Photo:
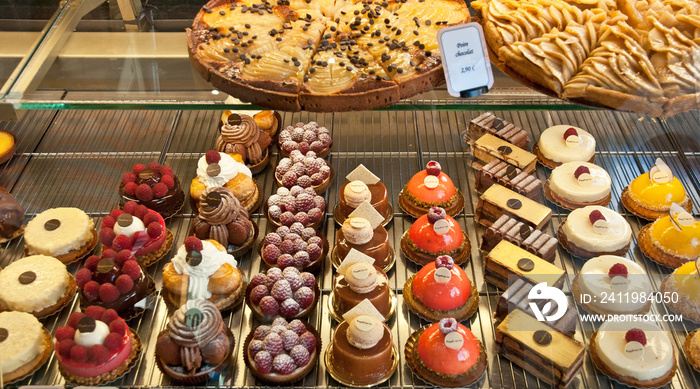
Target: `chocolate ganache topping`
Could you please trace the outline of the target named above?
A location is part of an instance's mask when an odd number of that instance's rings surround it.
[[[180,347],[180,356],[182,364],[187,370],[192,371],[200,367],[203,361],[216,360],[227,353],[229,346],[225,333],[221,314],[213,304],[205,300],[190,300],[175,313],[168,324],[169,335],[173,342]]]
[[[18,229],[22,227],[25,215],[23,208],[5,188],[0,187],[0,235],[4,238],[11,238]]]
[[[262,161],[264,156],[264,151],[270,143],[269,136],[261,132],[253,117],[246,115],[231,114],[240,117],[240,122],[230,120],[221,127],[221,134],[216,141],[216,149],[221,152],[230,153],[236,153],[241,155],[244,161],[248,161],[252,164],[256,164]]]
[[[236,245],[241,245],[248,239],[253,228],[252,224],[248,218],[248,213],[231,191],[225,187],[214,187],[204,191],[198,205],[199,213],[194,222],[194,233],[200,239],[213,239],[225,246],[230,243]]]

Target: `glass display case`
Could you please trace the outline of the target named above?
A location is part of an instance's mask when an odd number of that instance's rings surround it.
[[[79,0],[22,2],[0,0],[0,33],[2,37],[0,77],[0,129],[14,134],[17,151],[10,161],[0,167],[0,183],[25,207],[27,222],[46,209],[62,206],[79,207],[91,216],[96,225],[118,205],[121,175],[137,163],[159,162],[171,166],[186,190],[195,174],[198,159],[214,146],[222,110],[253,111],[259,109],[215,90],[199,76],[189,62],[184,32],[202,4],[190,1]],[[395,267],[388,272],[390,286],[399,300],[395,315],[387,322],[400,355],[397,371],[382,387],[433,387],[414,375],[404,360],[404,346],[411,333],[428,323],[406,308],[402,292],[405,281],[421,268],[398,253],[402,236],[416,219],[401,212],[397,197],[411,176],[436,159],[465,196],[465,208],[455,217],[472,242],[471,259],[462,266],[479,291],[480,303],[476,314],[464,322],[484,345],[489,359],[486,374],[475,386],[487,388],[550,387],[496,352],[494,314],[502,291],[484,280],[484,254],[478,250],[485,228],[474,222],[479,195],[475,190],[476,174],[470,166],[472,155],[467,136],[468,122],[487,111],[526,130],[533,146],[544,129],[560,123],[584,128],[597,139],[595,162],[612,177],[612,199],[608,207],[620,213],[631,224],[634,237],[648,222],[633,215],[620,204],[621,192],[634,178],[648,171],[661,157],[681,181],[695,207],[692,213],[697,219],[700,200],[700,118],[695,110],[666,118],[593,108],[564,102],[533,91],[496,71],[496,84],[489,93],[474,99],[454,99],[441,87],[386,108],[357,112],[281,112],[282,127],[312,120],[329,129],[334,143],[328,160],[336,174],[325,195],[327,210],[321,229],[333,247],[339,227],[331,215],[346,175],[361,163],[382,179],[394,208],[394,219],[387,227],[392,246],[398,251]],[[144,315],[128,323],[143,341],[143,354],[133,369],[109,385],[120,387],[161,387],[174,386],[154,363],[155,339],[168,322],[168,311],[159,293]],[[250,309],[245,306],[222,314],[237,340],[231,364],[206,386],[263,387],[244,366],[242,342],[257,323]],[[699,388],[700,376],[688,361],[683,347],[687,335],[699,326],[689,321],[659,323],[671,338],[678,367],[670,388]],[[337,324],[327,312],[335,271],[328,259],[316,274],[322,297],[308,321],[321,333],[323,356]],[[174,235],[174,248],[157,265],[147,269],[160,290],[164,266],[189,234],[194,215],[188,199],[180,212],[166,223]],[[623,387],[599,371],[587,351],[580,374],[572,381],[571,388]],[[53,355],[36,373],[12,386],[66,386]],[[572,307],[585,314],[571,294],[572,281],[585,262],[572,256],[560,246],[554,264],[568,273],[563,288]],[[654,291],[673,270],[659,265],[642,254],[635,238],[626,256],[640,265],[649,274]],[[331,378],[321,357],[314,370],[294,387],[337,387],[343,385]],[[256,176],[266,200],[276,189],[274,168],[281,156],[274,146],[270,166]],[[24,242],[16,239],[2,245],[0,264],[3,268],[23,256]],[[77,298],[67,308],[41,321],[51,333],[65,324],[70,313],[80,309]],[[255,250],[237,259],[248,278],[266,268]],[[545,201],[552,210],[552,221],[542,230],[553,236],[570,211]],[[591,336],[599,325],[578,320],[574,338],[588,348]],[[273,229],[261,209],[250,216],[261,232],[259,240]],[[672,313],[664,303],[652,303],[652,312],[661,315]],[[534,174],[544,183],[552,171],[539,165]],[[74,274],[81,267],[75,264],[67,268]]]

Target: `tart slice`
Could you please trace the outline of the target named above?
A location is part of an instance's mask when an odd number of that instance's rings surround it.
[[[446,214],[445,209],[432,206],[428,214],[419,217],[401,239],[401,248],[403,253],[412,261],[420,265],[425,265],[435,260],[438,256],[445,255],[451,256],[456,264],[460,265],[468,260],[471,252],[471,246],[469,238],[454,218]]]

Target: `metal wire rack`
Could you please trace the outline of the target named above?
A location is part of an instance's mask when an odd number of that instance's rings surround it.
[[[18,140],[17,153],[0,171],[0,181],[25,207],[28,221],[36,214],[50,207],[74,205],[93,215],[96,224],[118,204],[117,188],[121,175],[135,163],[158,161],[170,164],[186,189],[195,173],[197,159],[214,144],[220,111],[70,111],[31,111],[19,123],[0,123],[0,128],[14,133]],[[330,213],[346,175],[361,162],[384,180],[396,212],[388,229],[391,242],[396,249],[403,233],[414,221],[400,212],[396,197],[404,184],[431,159],[438,160],[466,197],[466,208],[456,218],[473,243],[472,258],[464,267],[481,294],[479,312],[466,323],[487,348],[489,368],[479,386],[492,388],[549,387],[495,352],[493,315],[500,291],[484,282],[482,257],[478,250],[483,228],[476,225],[473,218],[478,196],[474,190],[475,173],[468,167],[469,151],[462,135],[470,120],[482,113],[469,111],[406,110],[316,114],[305,113],[283,114],[283,125],[314,121],[332,130],[333,146],[330,162],[338,174],[326,195],[329,211],[322,229],[333,245],[337,229]],[[700,202],[700,145],[696,130],[700,124],[697,115],[688,113],[664,120],[633,114],[592,110],[496,111],[497,116],[521,126],[536,140],[543,129],[555,124],[572,124],[586,129],[597,138],[596,163],[606,169],[613,178],[611,207],[626,217],[636,234],[646,222],[628,214],[619,202],[620,192],[632,179],[652,165],[656,157],[663,157],[684,184],[696,207]],[[112,385],[122,387],[170,387],[170,380],[161,374],[154,362],[155,338],[168,322],[167,311],[160,298],[140,319],[131,324],[144,342],[144,353],[136,367]],[[256,324],[248,308],[240,308],[223,316],[238,341],[231,365],[215,380],[207,386],[257,387],[261,385],[244,367],[240,343]],[[401,290],[406,279],[417,272],[419,267],[400,256],[389,274],[391,286],[398,295],[398,310],[389,323],[402,356],[404,343],[413,331],[426,323],[404,307]],[[684,337],[696,327],[690,322],[663,324],[672,336],[680,369],[670,385],[675,388],[700,388],[700,375],[687,363],[683,350]],[[335,325],[327,312],[327,301],[332,285],[333,267],[327,261],[317,275],[323,296],[310,320],[320,332],[326,348]],[[582,371],[570,387],[578,388],[620,386],[598,372],[587,356]],[[38,372],[15,386],[38,385],[61,386],[65,385],[53,357]],[[650,276],[655,289],[670,271],[645,258],[634,242],[628,256],[643,266]],[[187,200],[181,214],[169,221],[168,226],[175,236],[175,248],[184,242],[193,216]],[[412,374],[402,360],[397,371],[384,387],[431,387]],[[336,387],[340,385],[327,374],[323,361],[297,387]],[[555,264],[565,269],[570,277],[563,288],[569,293],[571,280],[584,264],[560,249]],[[1,246],[0,265],[5,266],[22,256],[23,242],[17,239]],[[255,178],[263,185],[265,199],[276,190],[272,170],[278,157],[274,154],[269,168]],[[259,255],[251,253],[237,259],[249,278],[262,269]],[[75,301],[72,305],[42,322],[52,332],[65,323],[71,311],[79,309]],[[552,224],[545,230],[552,235],[569,212],[548,203],[553,209]],[[586,345],[594,329],[592,324],[578,322],[576,338]],[[162,283],[162,268],[174,251],[149,271],[159,287]],[[263,214],[258,213],[251,216],[262,232],[271,230]],[[655,304],[652,311],[663,314],[668,312],[664,304]],[[549,172],[541,167],[535,173],[544,181]],[[73,264],[69,269],[74,274],[79,267]]]

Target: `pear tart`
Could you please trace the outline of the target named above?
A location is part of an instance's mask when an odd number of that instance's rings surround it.
[[[428,91],[445,81],[437,43],[437,33],[440,28],[470,21],[468,6],[458,0],[431,0],[429,5],[423,0],[391,1],[323,0],[281,0],[274,2],[259,0],[210,0],[195,17],[192,28],[187,30],[190,59],[197,71],[217,88],[251,103],[270,108],[289,111],[338,111],[363,110],[394,104],[397,100]]]
[[[700,104],[698,93],[700,74],[694,58],[700,54],[700,47],[695,39],[700,32],[700,26],[697,22],[700,11],[700,3],[696,0],[653,0],[642,2],[621,1],[509,0],[477,0],[471,3],[477,11],[476,17],[483,26],[494,64],[512,77],[543,92],[575,102],[661,116],[667,116],[697,108]]]

